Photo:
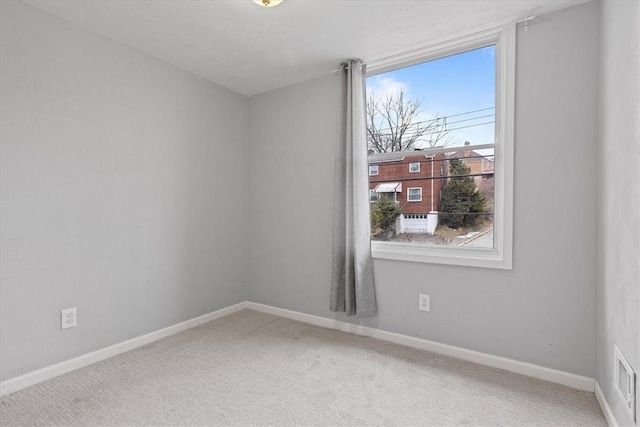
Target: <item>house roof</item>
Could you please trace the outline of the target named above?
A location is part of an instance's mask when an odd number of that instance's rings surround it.
[[[372,153],[368,155],[368,160],[370,164],[389,162],[397,161],[401,161],[407,158],[429,158],[433,156],[438,153],[441,147],[438,147],[432,150],[427,149],[400,151],[384,153]]]
[[[476,158],[478,159],[482,158],[487,161],[494,162],[493,154],[489,155],[484,155],[472,150],[466,151],[460,151],[448,154],[446,156],[447,159],[472,159]],[[464,154],[468,152],[468,156]]]

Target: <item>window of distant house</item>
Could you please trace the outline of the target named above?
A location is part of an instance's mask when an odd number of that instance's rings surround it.
[[[369,186],[371,205],[371,236],[373,257],[380,258],[510,269],[512,254],[513,135],[515,62],[515,25],[510,25],[376,61],[367,65],[367,131],[369,154]],[[378,174],[378,163],[384,163],[384,174]],[[402,193],[403,186],[406,190],[405,198]]]
[[[410,202],[418,202],[422,201],[422,188],[418,187],[414,187],[412,188],[408,188],[407,191],[407,200]]]

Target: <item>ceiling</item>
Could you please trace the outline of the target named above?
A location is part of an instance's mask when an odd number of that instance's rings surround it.
[[[227,88],[248,96],[330,74],[343,59],[358,57],[366,61],[427,43],[432,40],[531,15],[538,15],[582,3],[589,0],[467,0],[286,0],[276,8],[261,8],[249,0],[90,0],[23,0],[30,4],[88,29],[125,44]]]

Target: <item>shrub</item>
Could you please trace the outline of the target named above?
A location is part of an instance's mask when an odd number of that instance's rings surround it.
[[[376,202],[371,203],[370,209],[371,227],[372,235],[376,236],[384,232],[390,233],[394,231],[395,220],[402,214],[401,207],[388,197],[381,194]]]

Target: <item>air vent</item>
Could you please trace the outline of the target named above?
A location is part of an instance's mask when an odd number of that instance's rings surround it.
[[[620,351],[618,347],[614,344],[614,385],[621,395],[624,402],[627,407],[634,422],[636,421],[635,406],[635,374],[631,367]]]

